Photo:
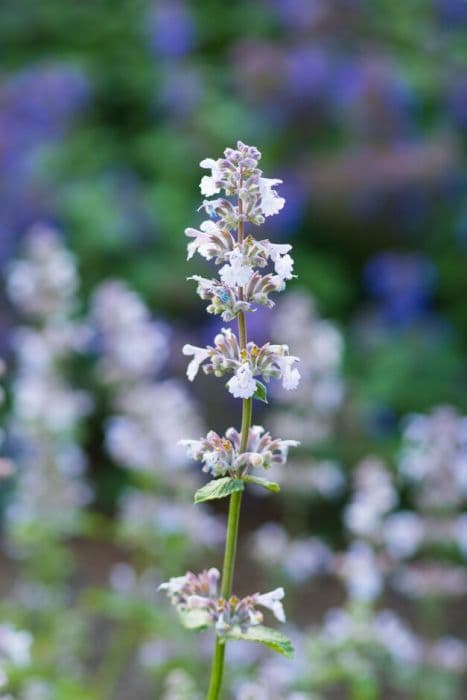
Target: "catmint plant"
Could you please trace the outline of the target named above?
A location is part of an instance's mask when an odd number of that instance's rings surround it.
[[[223,679],[225,647],[228,639],[241,639],[260,642],[287,656],[293,653],[292,643],[280,633],[263,625],[263,610],[269,610],[281,622],[286,621],[282,604],[284,590],[280,588],[264,594],[257,593],[241,598],[232,593],[242,492],[249,483],[274,491],[280,490],[277,484],[257,475],[257,470],[286,461],[289,447],[298,445],[297,441],[274,438],[260,426],[252,425],[253,398],[267,403],[267,383],[272,379],[280,380],[284,389],[291,390],[298,386],[300,375],[296,365],[298,358],[290,354],[287,345],[268,342],[260,347],[247,337],[247,316],[260,305],[271,307],[275,304],[269,295],[284,290],[287,281],[294,278],[290,244],[278,244],[253,236],[254,228],[263,224],[267,217],[277,214],[286,202],[275,190],[281,180],[265,178],[258,166],[261,156],[258,150],[239,141],[236,149],[227,148],[220,159],[205,159],[199,164],[211,173],[201,178],[200,191],[206,198],[200,207],[209,217],[198,229],[188,228],[185,232],[189,239],[188,260],[196,253],[220,266],[217,279],[193,276],[200,297],[208,302],[207,313],[218,315],[226,322],[236,321],[237,331],[229,327],[223,328],[208,347],[184,346],[183,354],[192,358],[187,369],[188,379],[193,382],[201,366],[204,372],[226,380],[225,386],[231,395],[242,400],[241,430],[230,428],[221,436],[211,430],[205,438],[183,440],[190,457],[203,463],[202,470],[213,478],[194,495],[196,503],[230,496],[226,541],[222,574],[215,568],[174,578],[161,585],[176,608],[184,625],[192,629],[215,628],[216,640],[207,700],[215,700],[220,697]]]

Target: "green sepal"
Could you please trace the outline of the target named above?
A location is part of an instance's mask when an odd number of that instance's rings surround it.
[[[223,477],[209,482],[201,488],[195,493],[194,500],[195,503],[199,503],[211,500],[224,498],[237,491],[243,491],[245,487],[243,480],[235,479],[231,477]]]
[[[264,488],[274,493],[278,493],[280,490],[280,486],[278,483],[270,481],[264,478],[248,475],[244,477],[245,483],[249,484],[253,484]]]
[[[227,637],[231,639],[249,641],[261,643],[275,651],[289,658],[293,657],[294,649],[292,642],[286,636],[274,629],[259,625],[250,627],[246,632],[236,631],[232,631]]]
[[[263,402],[267,404],[268,402],[267,393],[267,389],[266,385],[262,382],[258,380],[256,380],[256,389],[253,395],[253,398]]]

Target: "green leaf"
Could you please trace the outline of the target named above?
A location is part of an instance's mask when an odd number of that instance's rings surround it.
[[[277,493],[280,491],[280,486],[278,483],[270,481],[264,478],[249,475],[244,477],[244,481],[255,485],[260,486],[272,492]]]
[[[294,648],[290,640],[275,629],[262,626],[252,626],[244,633],[237,631],[233,631],[228,637],[232,639],[249,641],[261,643],[281,654],[289,658],[293,656],[294,652]]]
[[[267,404],[268,403],[267,392],[267,388],[265,384],[258,380],[256,380],[256,389],[253,395],[253,398],[263,402]]]
[[[205,611],[200,609],[197,610],[195,609],[178,613],[182,624],[186,629],[197,631],[202,631],[208,628],[210,624],[209,614]]]
[[[213,480],[209,482],[195,493],[194,499],[195,503],[200,503],[205,501],[224,498],[235,492],[244,490],[244,481],[228,477],[224,477],[222,478]]]

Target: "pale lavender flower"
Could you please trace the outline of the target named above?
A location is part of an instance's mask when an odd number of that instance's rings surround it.
[[[187,245],[188,256],[186,260],[190,260],[196,252],[207,260],[215,259],[217,264],[228,259],[230,253],[234,250],[235,242],[232,234],[228,231],[221,229],[213,220],[208,220],[201,223],[199,230],[192,228],[185,229],[185,234],[189,237],[195,239]]]
[[[284,389],[292,389],[296,387],[299,381],[300,375],[298,371],[293,365],[298,361],[298,357],[288,355],[289,350],[287,345],[275,345],[267,343],[261,347],[252,342],[248,343],[245,350],[241,351],[237,338],[230,329],[223,329],[214,339],[214,345],[201,348],[186,344],[183,349],[183,354],[193,356],[193,360],[188,364],[187,375],[191,382],[195,377],[201,365],[205,374],[214,374],[219,377],[232,372],[235,376],[228,384],[229,391],[235,396],[246,398],[252,397],[256,389],[256,383],[252,380],[256,376],[261,376],[265,381],[269,381],[271,377],[281,379]]]
[[[173,578],[159,586],[159,590],[165,590],[172,603],[181,614],[197,611],[203,612],[205,624],[214,626],[218,635],[225,636],[237,630],[246,632],[250,626],[261,624],[263,620],[263,614],[256,608],[259,606],[270,610],[279,621],[286,622],[282,602],[284,595],[284,590],[279,588],[264,594],[256,593],[241,599],[233,595],[226,599],[218,597],[218,586],[220,574],[216,568],[202,571],[198,576],[189,571],[185,576]]]
[[[425,533],[424,523],[421,517],[416,513],[405,511],[401,511],[392,514],[384,520],[382,531],[383,539],[388,552],[397,559],[405,559],[413,556],[418,549],[423,540]]]
[[[72,254],[64,247],[60,236],[56,230],[44,225],[33,226],[25,239],[24,256],[10,264],[7,277],[7,291],[12,302],[24,315],[38,319],[45,318],[49,320],[55,316],[63,317],[75,310],[78,281],[76,261]]]
[[[148,309],[140,297],[123,282],[113,280],[102,283],[94,293],[91,304],[91,322],[96,334],[101,355],[99,362],[100,368],[100,376],[110,383],[122,383],[153,377],[163,366],[169,355],[169,333],[165,323],[152,319]]]
[[[378,597],[382,591],[383,587],[383,578],[375,556],[373,551],[369,545],[362,541],[354,541],[348,550],[342,557],[341,561],[338,568],[346,586],[347,591],[350,598],[359,601],[371,601]]]
[[[460,674],[466,673],[467,665],[467,645],[464,641],[451,636],[444,636],[434,642],[429,651],[428,658],[433,666],[444,669],[449,672]]]
[[[6,518],[10,534],[16,542],[33,526],[47,524],[47,530],[58,535],[73,534],[78,526],[82,508],[91,500],[92,492],[83,478],[86,462],[84,453],[76,441],[81,422],[92,411],[92,400],[86,392],[72,388],[62,369],[77,350],[83,350],[83,328],[70,317],[77,305],[78,278],[74,258],[63,246],[57,233],[42,227],[35,227],[26,240],[24,256],[11,265],[7,284],[12,300],[19,312],[35,323],[35,327],[20,327],[13,335],[17,364],[12,383],[12,409],[8,430],[17,450],[18,477],[14,493],[6,511]]]
[[[389,610],[383,610],[375,615],[373,622],[373,632],[378,643],[382,645],[398,663],[406,665],[418,665],[422,660],[423,650],[423,646],[421,641],[400,618],[397,614]]]
[[[117,393],[114,400],[115,414],[107,420],[105,435],[105,443],[110,455],[123,467],[136,471],[157,472],[166,473],[175,468],[182,468],[187,464],[183,451],[178,444],[185,430],[198,431],[203,428],[193,401],[182,384],[177,379],[167,379],[159,382],[138,382]],[[166,411],[160,411],[161,404],[166,407]]]
[[[236,398],[248,399],[256,392],[256,381],[254,380],[254,376],[248,363],[242,363],[235,371],[234,375],[227,383],[227,387],[230,393]]]
[[[289,447],[294,447],[298,445],[297,441],[274,439],[260,426],[252,426],[249,430],[249,434],[245,452],[240,452],[241,437],[237,430],[232,427],[227,430],[224,437],[219,436],[215,431],[210,431],[205,438],[198,440],[183,440],[179,443],[187,449],[188,456],[203,463],[203,471],[212,473],[214,477],[228,474],[232,476],[246,473],[248,469],[261,468],[268,469],[273,464],[286,464]]]
[[[370,457],[360,463],[354,473],[354,491],[352,499],[344,511],[344,522],[347,528],[355,535],[372,539],[378,538],[380,534],[384,517],[390,512],[397,503],[397,493],[390,474],[383,462],[376,458]]]
[[[467,499],[467,417],[461,416],[451,407],[437,407],[428,415],[415,415],[408,418],[403,435],[403,443],[399,465],[401,476],[415,487],[414,492],[417,504],[421,508],[457,508]]]

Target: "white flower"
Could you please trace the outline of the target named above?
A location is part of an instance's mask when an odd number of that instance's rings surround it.
[[[187,576],[180,576],[178,577],[173,577],[168,581],[160,584],[157,590],[161,591],[162,590],[166,590],[169,595],[173,595],[177,593],[184,587],[187,582]]]
[[[278,184],[282,183],[281,179],[260,178],[259,186],[261,199],[261,207],[262,213],[266,216],[276,215],[284,206],[285,202],[284,198],[278,196],[273,187]]]
[[[292,246],[289,244],[278,244],[272,243],[268,241],[267,244],[267,248],[270,257],[273,262],[276,262],[280,257],[285,255],[292,250]]]
[[[282,374],[282,384],[285,390],[293,390],[297,388],[300,380],[300,374],[298,369],[293,367],[293,364],[298,361],[298,358],[294,356],[287,356],[278,358],[277,363],[279,364]]]
[[[253,269],[249,266],[244,264],[243,254],[237,249],[232,252],[229,259],[230,264],[224,265],[219,271],[219,275],[223,283],[230,287],[239,286],[241,287],[247,283],[253,273]]]
[[[275,617],[281,622],[285,622],[286,619],[282,603],[280,602],[284,597],[284,589],[281,587],[267,593],[258,595],[256,598],[256,603],[272,611]]]
[[[200,162],[200,167],[204,168],[211,169],[211,176],[203,176],[200,183],[200,190],[202,195],[209,197],[220,192],[220,187],[218,187],[217,182],[222,178],[222,170],[220,166],[220,162],[210,158],[207,158]]]
[[[185,228],[185,235],[194,239],[194,240],[187,244],[187,260],[190,260],[197,250],[201,256],[208,260],[210,259],[209,248],[211,241],[210,236],[213,234],[219,234],[219,229],[215,222],[207,219],[206,221],[202,222],[199,230],[192,228]]]
[[[275,271],[279,277],[284,280],[289,280],[293,278],[293,269],[294,261],[292,257],[288,254],[281,256],[275,261]]]
[[[243,363],[237,370],[234,376],[229,381],[227,385],[229,392],[236,398],[248,399],[253,395],[256,389],[256,382],[254,379],[252,372],[248,363]]]
[[[190,381],[193,381],[197,374],[199,370],[200,366],[209,356],[209,352],[204,348],[200,348],[189,344],[185,344],[181,352],[185,355],[193,355],[193,358],[189,364],[187,368],[187,376]]]
[[[188,457],[192,459],[196,459],[196,456],[200,451],[203,445],[203,441],[199,440],[183,439],[178,441],[178,444],[186,449]]]

